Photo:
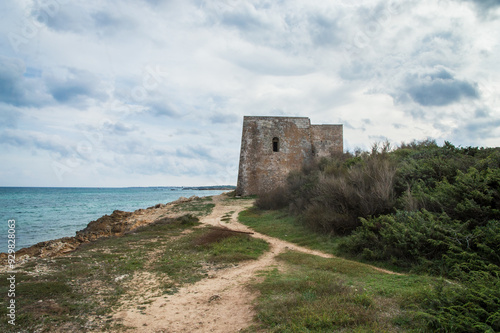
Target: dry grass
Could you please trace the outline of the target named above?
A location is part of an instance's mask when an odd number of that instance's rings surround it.
[[[241,236],[232,232],[227,228],[222,227],[219,229],[214,229],[204,234],[197,238],[193,239],[193,245],[198,246],[204,246],[219,242],[230,237]]]

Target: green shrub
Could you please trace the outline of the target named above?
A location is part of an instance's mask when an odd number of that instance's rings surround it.
[[[448,252],[456,230],[460,229],[460,224],[444,214],[436,215],[426,211],[409,212],[405,211],[398,211],[394,214],[380,216],[375,218],[361,219],[361,226],[350,235],[342,240],[339,246],[340,250],[346,253],[354,254],[365,260],[388,261],[400,267],[413,268],[419,266],[436,271],[442,268],[442,256]]]
[[[289,175],[285,193],[290,209],[306,227],[321,233],[348,235],[338,242],[338,251],[364,260],[384,262],[409,270],[446,277],[455,282],[444,282],[439,288],[419,297],[421,308],[415,315],[430,331],[447,332],[500,332],[500,148],[456,147],[447,141],[440,147],[433,140],[402,144],[398,149],[391,150],[387,143],[381,146],[374,145],[371,152],[346,153],[323,159]]]
[[[423,303],[423,311],[416,315],[426,321],[429,329],[435,332],[465,332],[469,333],[480,332],[500,332],[500,277],[492,278],[488,273],[476,271],[464,276],[462,284],[451,283],[444,280],[431,292],[425,295]]]
[[[488,169],[480,171],[473,167],[464,172],[459,170],[452,184],[446,179],[437,183],[435,190],[432,192],[449,216],[469,222],[470,228],[485,225],[490,219],[500,219],[500,169]]]

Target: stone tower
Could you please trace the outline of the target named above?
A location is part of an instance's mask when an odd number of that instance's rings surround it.
[[[300,169],[304,163],[310,162],[315,158],[329,156],[333,153],[343,151],[343,125],[311,125],[309,117],[272,117],[244,116],[238,179],[236,194],[244,196],[266,192],[285,184],[287,175],[290,171]]]

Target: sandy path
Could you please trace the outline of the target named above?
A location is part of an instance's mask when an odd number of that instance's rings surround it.
[[[183,287],[174,295],[158,297],[142,311],[132,307],[121,311],[115,314],[114,318],[122,321],[125,326],[135,327],[134,331],[141,332],[216,332],[223,333],[236,332],[251,325],[255,314],[252,304],[256,296],[245,287],[255,277],[257,272],[271,266],[280,267],[275,257],[280,253],[286,250],[293,250],[329,258],[334,256],[302,247],[281,240],[257,233],[253,233],[254,237],[263,239],[270,244],[270,251],[261,256],[258,260],[245,262],[235,267],[217,271],[214,275],[197,283]],[[214,200],[215,206],[212,213],[201,220],[202,223],[217,226],[226,226],[233,230],[244,231],[252,231],[237,221],[238,213],[252,205],[251,200],[226,200],[221,196],[216,196]],[[221,218],[233,211],[230,223],[221,222]]]

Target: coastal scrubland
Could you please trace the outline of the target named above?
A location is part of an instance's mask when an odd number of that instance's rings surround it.
[[[8,325],[7,308],[3,305],[0,310],[0,332],[59,332],[120,331],[128,329],[113,318],[113,313],[133,296],[134,307],[141,311],[158,296],[175,294],[183,285],[194,283],[208,277],[211,272],[234,266],[242,261],[255,259],[268,249],[268,244],[264,241],[252,238],[246,234],[211,229],[199,223],[199,217],[208,215],[214,207],[211,196],[182,203],[173,207],[172,212],[183,214],[176,218],[164,217],[134,230],[121,237],[108,237],[84,244],[70,254],[45,258],[30,258],[16,269],[16,327]],[[0,293],[3,299],[7,299],[8,286],[2,282]],[[3,273],[0,277],[3,282],[11,274]],[[142,274],[148,276],[137,279]],[[129,295],[131,290],[135,291],[133,295]]]
[[[287,186],[258,197],[256,209],[242,213],[241,220],[258,231],[347,258],[373,264],[407,274],[402,279],[421,279],[419,283],[410,289],[399,283],[387,283],[388,276],[378,278],[374,286],[367,283],[367,276],[357,285],[358,289],[370,287],[366,293],[369,300],[365,304],[368,308],[376,306],[380,292],[391,299],[400,313],[390,320],[399,329],[407,331],[452,332],[500,332],[500,149],[494,148],[456,147],[447,141],[442,147],[431,141],[406,143],[393,150],[388,143],[375,146],[368,152],[345,153],[321,160],[289,175]],[[267,311],[285,299],[276,300],[276,288],[269,292],[265,283],[256,287],[262,291],[261,314],[263,323],[280,331],[281,318],[294,318],[283,331],[313,328],[315,304],[293,306],[289,298],[289,312],[266,316]],[[306,268],[311,262],[305,260],[294,277],[280,276],[280,280],[290,279],[304,283],[316,275]],[[318,329],[339,329],[345,326],[332,324],[333,319],[323,317],[325,324]],[[320,282],[311,282],[310,293],[321,286]],[[306,290],[295,295],[296,299],[304,299]],[[346,279],[356,286],[349,274]],[[367,331],[378,331],[371,326]]]
[[[72,252],[43,257],[23,258],[16,268],[16,328],[9,326],[6,308],[0,308],[0,331],[11,332],[238,332],[500,332],[500,150],[491,148],[456,147],[449,143],[439,146],[433,141],[406,143],[393,150],[388,144],[377,145],[369,152],[358,151],[323,159],[289,175],[287,186],[257,197],[238,198],[227,194],[215,197],[195,198],[131,213],[126,222],[110,221],[133,227],[122,233],[83,243]],[[7,300],[7,272],[0,274],[0,298]]]

